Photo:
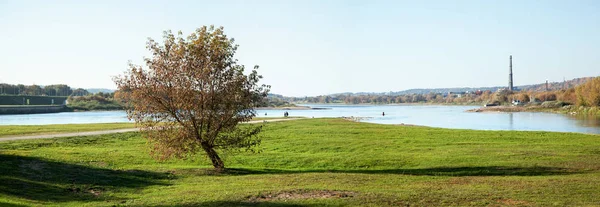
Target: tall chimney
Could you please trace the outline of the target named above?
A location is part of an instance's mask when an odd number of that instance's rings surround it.
[[[509,73],[509,90],[512,91],[513,91],[513,80],[512,65],[512,55],[510,55]]]

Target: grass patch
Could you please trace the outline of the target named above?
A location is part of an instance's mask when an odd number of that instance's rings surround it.
[[[289,119],[298,118],[302,118],[304,117],[299,117],[296,116],[292,117],[253,117],[251,121],[264,120],[282,119]]]
[[[135,124],[131,123],[101,123],[97,124],[67,124],[45,125],[8,125],[0,126],[0,138],[10,136],[14,136],[44,134],[67,133],[78,132],[107,130],[129,128],[133,128]]]
[[[264,127],[262,153],[223,153],[228,171],[218,174],[211,170],[209,161],[201,154],[182,160],[155,161],[150,157],[146,140],[136,133],[53,139],[13,141],[0,144],[0,205],[111,206],[372,206],[563,206],[592,206],[600,204],[600,136],[572,133],[462,130],[419,127],[383,125],[352,122],[338,119],[304,119],[295,121],[267,123]]]

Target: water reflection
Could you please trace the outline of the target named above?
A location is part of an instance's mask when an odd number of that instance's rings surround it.
[[[513,113],[508,113],[509,121],[509,129],[512,130],[514,129],[514,120]]]
[[[600,119],[595,117],[585,116],[567,116],[571,119],[576,121],[578,125],[579,125],[587,127],[600,127]]]

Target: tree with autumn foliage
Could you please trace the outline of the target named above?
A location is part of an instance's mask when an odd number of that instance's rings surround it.
[[[600,77],[596,77],[579,86],[575,89],[575,91],[577,98],[577,105],[581,106],[596,107],[600,106]]]
[[[177,36],[168,31],[164,32],[164,43],[159,43],[149,38],[147,48],[153,56],[145,59],[146,67],[130,64],[129,70],[124,74],[114,79],[119,89],[118,98],[127,102],[127,109],[128,118],[134,120],[153,148],[152,153],[158,159],[177,158],[184,158],[203,151],[211,161],[216,170],[224,170],[224,163],[219,155],[222,150],[241,149],[253,151],[261,142],[257,136],[261,130],[261,126],[248,124],[240,127],[239,123],[251,120],[256,114],[255,109],[267,95],[270,86],[257,84],[262,77],[256,73],[257,65],[248,75],[244,74],[245,67],[238,64],[234,56],[238,46],[225,35],[222,27],[203,26],[185,38],[180,31]]]

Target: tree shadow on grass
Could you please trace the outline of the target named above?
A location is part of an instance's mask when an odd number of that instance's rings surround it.
[[[126,171],[105,169],[59,162],[32,157],[0,154],[0,196],[4,195],[18,197],[25,199],[52,202],[63,202],[68,201],[91,200],[118,199],[104,194],[105,190],[117,190],[141,188],[153,185],[166,185],[163,180],[169,178],[169,174],[135,170],[131,171]]]
[[[5,207],[26,207],[26,205],[17,204],[7,203],[0,202],[0,206]]]
[[[370,170],[366,169],[346,170],[292,170],[270,169],[254,169],[232,168],[226,170],[225,175],[241,175],[264,174],[285,174],[308,173],[348,173],[371,174],[391,174],[406,175],[429,176],[502,176],[542,176],[559,175],[580,174],[585,172],[579,171],[573,171],[573,169],[552,167],[517,167],[495,166],[487,166],[483,167],[443,167],[414,169],[378,169]]]

